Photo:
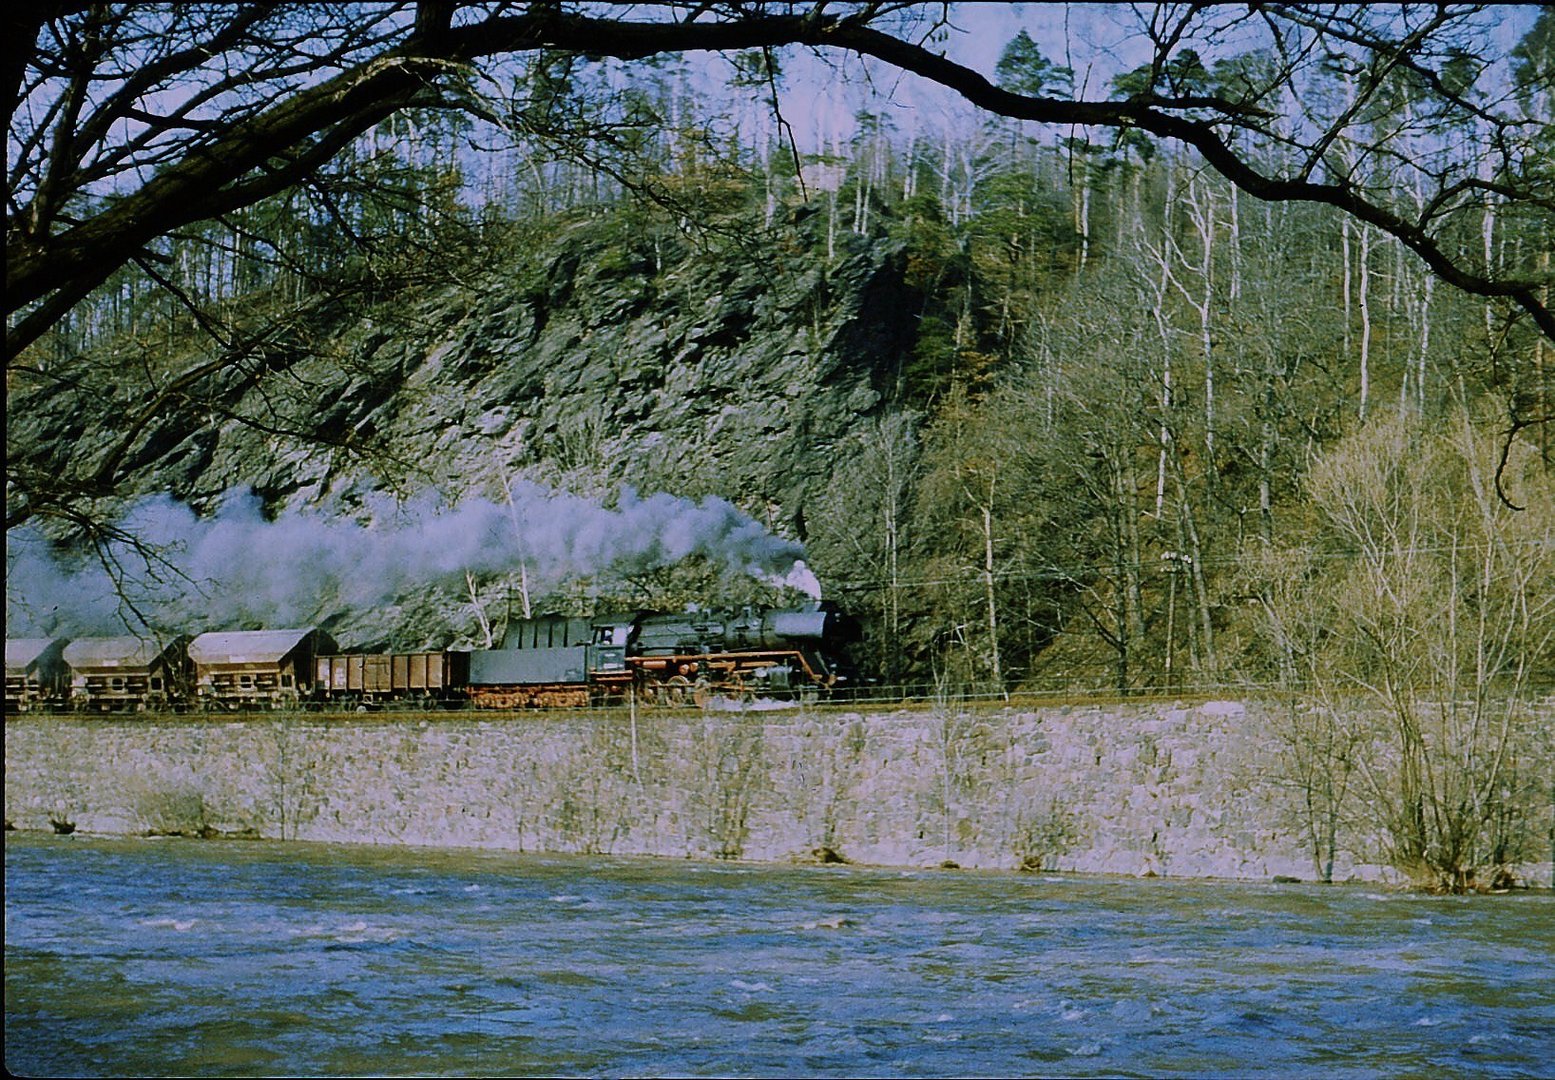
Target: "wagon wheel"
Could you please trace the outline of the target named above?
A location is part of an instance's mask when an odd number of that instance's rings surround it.
[[[661,688],[661,697],[665,704],[673,706],[684,706],[692,696],[691,683],[689,679],[681,675],[674,675],[669,678]]]

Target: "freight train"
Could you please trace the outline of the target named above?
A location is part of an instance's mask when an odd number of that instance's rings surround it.
[[[217,710],[312,707],[369,709],[390,707],[505,709],[587,705],[632,700],[649,705],[704,705],[717,696],[739,698],[757,695],[814,699],[852,682],[847,648],[858,639],[858,624],[828,604],[789,609],[747,608],[732,612],[635,613],[588,617],[545,616],[511,622],[500,649],[386,653],[341,651],[332,637],[319,629],[219,632],[159,641],[139,637],[6,640],[6,712],[67,708],[80,711]]]

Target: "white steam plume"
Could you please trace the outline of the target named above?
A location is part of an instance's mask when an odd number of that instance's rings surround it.
[[[819,580],[803,559],[796,559],[787,573],[773,574],[761,574],[762,579],[775,588],[787,588],[802,592],[812,600],[818,602],[821,598],[821,586]]]
[[[385,602],[410,587],[471,572],[502,573],[525,568],[531,580],[553,585],[571,577],[646,571],[700,556],[729,570],[794,584],[804,576],[800,545],[770,535],[761,524],[721,498],[693,500],[662,493],[646,496],[623,490],[615,508],[532,484],[517,483],[509,504],[470,499],[451,509],[428,497],[398,506],[385,499],[371,506],[371,525],[305,511],[266,521],[258,497],[229,491],[212,517],[200,518],[188,506],[166,496],[144,499],[125,516],[123,529],[163,555],[182,577],[160,570],[148,576],[145,561],[127,547],[109,548],[132,583],[123,592],[155,622],[195,629],[251,622],[280,627],[312,621],[324,605],[357,607]],[[80,560],[74,567],[60,564],[41,534],[24,526],[7,539],[7,610],[10,632],[109,632],[122,624],[120,592],[97,560]]]

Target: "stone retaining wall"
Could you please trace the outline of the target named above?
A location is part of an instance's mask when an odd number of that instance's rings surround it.
[[[834,857],[880,865],[1015,868],[1226,878],[1316,877],[1313,859],[1302,838],[1301,792],[1290,783],[1267,708],[1224,702],[976,710],[928,709],[865,714],[832,711],[639,715],[634,725],[625,712],[482,718],[456,713],[430,720],[384,717],[123,718],[15,717],[6,720],[6,826],[106,833],[236,833],[283,839],[780,861]],[[1388,878],[1374,838],[1345,834],[1334,878]],[[1534,808],[1535,828],[1548,831],[1550,807]]]

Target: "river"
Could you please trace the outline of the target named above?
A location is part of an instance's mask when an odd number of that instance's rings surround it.
[[[5,1063],[19,1075],[546,1075],[1551,1076],[1555,1054],[1555,901],[1548,891],[1497,897],[1428,897],[1363,886],[1315,886],[723,863],[237,841],[95,839],[8,833],[5,844]]]

